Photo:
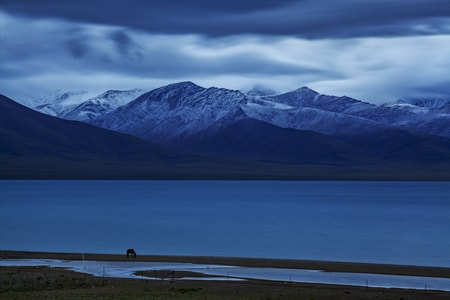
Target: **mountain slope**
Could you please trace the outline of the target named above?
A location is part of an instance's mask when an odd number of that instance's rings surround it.
[[[237,91],[215,88],[202,88],[190,82],[182,82],[163,87],[144,94],[128,104],[119,108],[92,123],[96,125],[113,130],[131,134],[156,143],[173,146],[203,131],[211,131],[230,124],[235,121],[242,118],[243,114],[239,105],[245,103],[245,95]]]
[[[404,100],[399,100],[393,103],[381,105],[380,109],[386,109],[386,108],[399,113],[399,117],[393,120],[392,124],[413,130],[450,138],[450,98],[435,98],[431,99],[425,98],[416,98]]]
[[[93,98],[87,100],[78,105],[72,109],[56,115],[62,118],[70,120],[75,120],[87,122],[98,118],[108,113],[113,111],[119,107],[126,104],[135,99],[139,96],[145,92],[139,89],[134,89],[132,90],[127,90],[123,91],[115,90],[109,90]]]
[[[380,145],[392,139],[378,141],[374,138],[364,141],[344,140],[315,133],[279,127],[246,117],[240,112],[241,120],[231,113],[227,125],[214,128],[209,127],[193,135],[190,140],[197,143],[182,145],[193,151],[211,156],[184,154],[172,151],[131,136],[95,127],[75,121],[69,121],[42,114],[22,106],[5,97],[0,95],[0,178],[5,179],[21,178],[26,179],[172,179],[322,179],[331,180],[340,179],[353,180],[357,179],[386,180],[394,179],[411,180],[450,180],[448,169],[450,165],[447,139],[423,139],[419,144],[429,157],[438,157],[438,160],[417,160],[414,156],[401,161],[393,156],[417,151],[415,147],[409,148],[408,143],[398,146],[396,152],[389,152],[392,147],[383,148],[386,157],[380,159],[378,153]],[[412,146],[416,145],[417,138],[413,136],[408,142]],[[362,147],[363,142],[368,142],[367,147]],[[435,156],[436,151],[441,154]]]
[[[97,119],[87,120],[92,124],[113,130],[131,134],[150,141],[171,146],[176,146],[190,141],[189,139],[199,134],[209,135],[240,120],[253,119],[265,122],[279,127],[313,131],[318,133],[335,136],[359,135],[364,133],[371,134],[378,130],[399,129],[422,132],[429,134],[450,137],[450,115],[439,111],[419,109],[407,109],[403,106],[379,106],[347,97],[340,97],[323,95],[305,87],[285,94],[268,96],[253,96],[232,90],[200,87],[190,82],[181,82],[159,88],[144,94],[135,100],[109,113],[105,113]]]
[[[279,127],[313,131],[329,135],[341,135],[372,131],[378,128],[390,127],[382,123],[348,113],[365,109],[374,106],[344,97],[338,101],[332,97],[321,96],[317,93],[304,87],[292,93],[275,96],[264,97],[258,96],[249,96],[237,91],[215,88],[202,88],[190,82],[182,82],[163,87],[144,94],[135,100],[96,120],[90,122],[95,125],[134,135],[153,142],[173,146],[191,142],[188,140],[199,135],[212,135],[238,121],[245,119],[253,119],[265,122]],[[320,97],[319,105],[311,105]],[[335,109],[326,110],[325,107],[331,108],[333,103]],[[356,106],[362,106],[357,110]],[[344,107],[345,112],[340,108]]]
[[[313,131],[318,133],[335,136],[346,135],[350,135],[362,132],[370,132],[379,128],[385,128],[390,126],[384,124],[356,116],[350,115],[308,107],[289,107],[285,108],[275,107],[265,104],[258,103],[249,103],[242,107],[247,117],[266,122],[279,127]]]
[[[32,110],[20,105],[5,97],[0,95],[1,153],[7,153],[21,155],[29,154],[56,155],[71,153],[80,153],[119,156],[136,153],[144,153],[149,157],[156,157],[163,152],[162,148],[158,146],[150,144],[135,137],[126,135],[116,132],[110,131],[79,122],[63,120],[38,113]]]
[[[305,87],[295,91],[275,96],[260,97],[267,102],[274,102],[289,105],[294,113],[287,115],[285,111],[282,121],[276,118],[271,123],[278,126],[307,130],[311,130],[325,134],[338,135],[357,135],[363,132],[372,132],[374,127],[378,129],[399,128],[412,131],[416,131],[450,138],[450,115],[447,110],[449,102],[445,100],[434,101],[416,100],[407,105],[403,102],[378,106],[373,104],[363,102],[346,96],[342,97],[323,95]],[[256,117],[271,122],[266,113]],[[314,115],[310,112],[313,108],[318,113]],[[300,114],[299,118],[295,114]]]
[[[128,135],[103,129],[76,121],[68,121],[43,114],[25,107],[4,96],[0,95],[0,179],[188,179],[250,179],[301,178],[305,174],[282,166],[193,155],[175,152]],[[323,176],[321,171],[317,176]]]
[[[358,148],[369,152],[388,162],[411,162],[428,164],[429,163],[446,163],[450,162],[450,139],[421,133],[407,131],[399,129],[387,129],[378,132],[374,132],[370,134],[363,134],[343,137],[342,140],[351,144]]]
[[[190,82],[181,82],[156,89],[144,94],[135,100],[96,120],[93,124],[134,135],[147,140],[175,148],[181,151],[193,151],[198,153],[231,157],[240,159],[290,163],[359,163],[363,161],[417,161],[448,161],[448,139],[437,137],[433,138],[426,133],[419,134],[420,130],[413,126],[413,132],[402,122],[411,122],[426,118],[420,113],[366,103],[347,97],[338,97],[323,95],[305,87],[286,94],[271,96],[250,96],[237,91],[214,88],[202,88]],[[434,122],[446,116],[433,116],[429,122]],[[441,128],[441,133],[450,127],[432,125],[436,128]]]
[[[144,94],[142,90],[116,91],[112,90],[78,104],[81,98],[87,96],[86,92],[76,92],[60,93],[47,99],[45,104],[38,106],[38,110],[70,120],[78,120],[113,130],[131,134],[147,140],[172,146],[181,143],[200,132],[208,134],[214,129],[224,128],[236,121],[247,118],[263,121],[279,127],[313,131],[319,133],[336,136],[357,135],[364,133],[370,134],[375,131],[397,128],[450,138],[450,102],[448,98],[430,99],[409,99],[379,106],[347,97],[324,95],[305,87],[287,93],[276,95],[261,88],[244,94],[238,91],[215,88],[206,89],[189,82],[181,82],[159,88]]]
[[[57,90],[41,97],[36,99],[31,99],[22,103],[23,104],[37,111],[53,116],[58,116],[63,114],[71,110],[84,101],[94,96],[94,94],[90,92],[86,91],[74,91],[64,92]]]
[[[361,162],[367,153],[354,148],[336,138],[331,137],[309,131],[303,131],[286,128],[281,128],[258,120],[246,118],[238,121],[221,131],[215,135],[193,141],[190,150],[197,152],[218,155],[241,159],[262,161],[278,163],[301,164],[343,164]]]
[[[202,158],[177,153],[132,136],[107,130],[76,121],[68,121],[36,112],[19,104],[4,96],[0,95],[0,178],[133,178],[138,177],[149,178],[172,175],[176,176],[178,168],[194,162],[201,168],[203,162]]]

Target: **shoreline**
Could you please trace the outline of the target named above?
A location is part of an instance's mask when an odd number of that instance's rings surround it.
[[[233,276],[212,277],[196,270],[158,270],[137,271],[133,274],[139,278],[105,276],[105,267],[103,267],[103,276],[88,273],[75,269],[67,269],[63,267],[37,266],[0,266],[0,298],[7,300],[54,299],[184,299],[188,300],[209,299],[283,299],[287,300],[302,299],[332,300],[387,299],[396,300],[400,299],[419,300],[427,299],[440,300],[449,299],[450,291],[431,285],[408,287],[367,285],[355,284],[306,281],[277,280],[260,278],[247,278],[243,280],[234,280]],[[238,266],[260,267],[323,270],[349,272],[362,271],[366,273],[373,273],[399,275],[405,274],[434,277],[439,276],[448,278],[436,280],[448,280],[450,268],[385,265],[321,261],[278,259],[223,257],[140,255],[135,259],[127,259],[125,254],[108,254],[12,251],[0,250],[0,259],[27,259],[50,260],[66,261],[80,265],[80,261],[105,262],[115,263],[120,262],[182,262],[196,264],[218,264]]]
[[[445,267],[400,265],[348,262],[289,259],[264,258],[231,257],[209,256],[189,256],[167,255],[139,255],[135,258],[127,258],[125,254],[66,253],[62,252],[42,252],[26,251],[0,250],[0,259],[48,259],[71,260],[115,261],[161,262],[204,264],[225,265],[229,266],[252,267],[319,270],[329,272],[360,273],[414,276],[429,277],[450,278],[450,267]]]

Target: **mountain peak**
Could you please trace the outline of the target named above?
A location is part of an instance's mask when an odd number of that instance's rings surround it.
[[[276,102],[285,104],[294,107],[305,107],[310,105],[319,94],[319,93],[313,90],[306,87],[302,87],[293,91],[278,95],[272,96],[267,96]]]
[[[420,107],[429,108],[440,109],[450,105],[450,97],[416,97],[412,98],[408,98],[404,99],[404,102],[413,105]]]
[[[316,93],[317,93],[316,91],[306,86],[301,86],[303,87],[296,89],[299,90],[306,91],[310,91]]]
[[[205,88],[199,86],[189,81],[185,81],[167,85],[150,91],[142,95],[129,104],[135,105],[133,104],[147,103],[148,106],[151,103],[168,103],[171,109],[179,106],[185,99],[201,91],[205,90]]]
[[[144,93],[144,90],[138,89],[133,89],[129,90],[108,90],[101,94],[93,98],[91,98],[83,102],[71,110],[70,110],[59,115],[61,117],[72,120],[84,121],[88,122],[92,120],[96,119],[118,108],[119,107],[128,103],[135,99]]]
[[[319,94],[318,92],[308,87],[304,86],[302,87],[297,89],[296,91],[306,92],[310,93]]]
[[[184,88],[182,89],[189,88],[197,88],[195,89],[204,88],[190,81],[183,81],[181,82],[173,83],[162,87],[162,88],[167,89],[177,89]]]
[[[108,90],[104,92],[96,97],[94,98],[105,98],[118,95],[121,94],[129,94],[133,93],[133,94],[141,92],[142,94],[144,90],[136,88],[135,89],[123,90],[116,90],[114,89]]]

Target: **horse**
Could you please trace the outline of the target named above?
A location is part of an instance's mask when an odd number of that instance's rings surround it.
[[[130,248],[131,249],[127,249],[126,254],[127,258],[131,256],[132,257],[136,257],[136,253],[134,249]]]

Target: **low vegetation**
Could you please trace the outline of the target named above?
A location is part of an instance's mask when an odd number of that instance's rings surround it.
[[[111,299],[115,300],[128,299],[263,299],[392,299],[449,299],[450,293],[437,291],[368,288],[331,285],[303,284],[284,282],[258,281],[245,281],[241,282],[229,281],[200,281],[179,280],[175,277],[162,280],[150,280],[143,276],[141,279],[128,279],[95,277],[58,268],[40,267],[0,267],[0,299],[25,299],[29,300],[38,299]]]

